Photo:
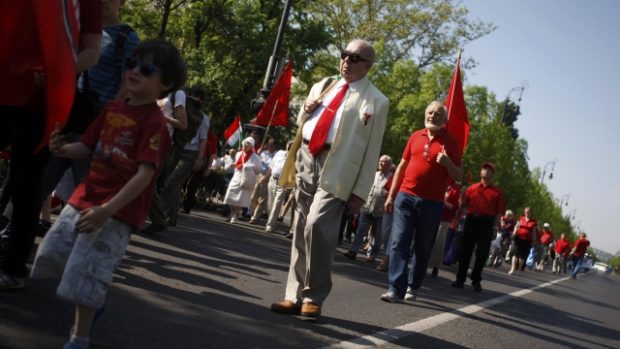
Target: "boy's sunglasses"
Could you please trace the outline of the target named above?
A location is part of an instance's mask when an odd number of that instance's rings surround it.
[[[159,68],[154,65],[150,63],[144,62],[134,57],[127,57],[125,61],[125,69],[132,70],[138,67],[140,72],[143,76],[148,77],[154,73],[159,73]]]
[[[351,63],[357,63],[360,61],[369,62],[369,61],[361,57],[359,54],[350,52],[348,51],[342,51],[340,56],[342,60],[345,60],[348,56]]]

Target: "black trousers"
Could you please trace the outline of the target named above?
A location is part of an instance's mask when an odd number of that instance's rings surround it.
[[[470,215],[467,216],[461,241],[459,258],[458,259],[458,269],[456,281],[461,283],[465,282],[470,261],[475,247],[475,261],[471,276],[472,282],[478,282],[482,281],[481,274],[486,261],[489,256],[490,245],[493,239],[493,227],[495,216]]]
[[[42,204],[40,197],[42,175],[49,157],[49,153],[46,148],[36,153],[33,151],[41,141],[44,129],[45,117],[43,112],[35,112],[22,107],[0,106],[0,150],[11,146],[10,184],[12,193],[13,212],[11,218],[11,232],[6,251],[2,257],[2,270],[17,277],[26,277],[28,273],[26,265],[34,244],[35,236],[34,229],[37,223]]]

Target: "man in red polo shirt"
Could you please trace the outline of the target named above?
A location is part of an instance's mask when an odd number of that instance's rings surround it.
[[[425,128],[414,132],[409,139],[400,162],[393,177],[393,184],[385,203],[385,212],[389,213],[393,212],[393,219],[391,235],[391,246],[387,249],[389,256],[388,275],[389,287],[387,292],[380,297],[384,302],[401,303],[405,300],[414,300],[425,276],[429,258],[437,233],[442,210],[445,191],[451,180],[459,180],[462,174],[461,165],[461,155],[456,141],[443,127],[447,118],[446,108],[440,102],[432,102],[426,109],[424,118]],[[411,258],[411,244],[413,239],[416,260],[412,280],[408,280],[408,265]],[[412,285],[410,290],[406,289],[408,281]]]
[[[579,234],[579,238],[575,241],[573,247],[571,251],[573,268],[571,275],[572,278],[575,279],[581,268],[582,263],[586,253],[587,249],[590,245],[590,241],[586,239],[586,234],[582,232]]]
[[[564,233],[562,233],[559,239],[555,242],[554,251],[555,249],[555,257],[553,263],[553,273],[557,273],[560,274],[560,272],[566,274],[567,264],[567,259],[569,255],[570,249],[570,243],[566,237]]]
[[[474,266],[471,274],[472,286],[476,292],[481,292],[481,274],[489,254],[491,242],[495,236],[494,231],[499,228],[499,219],[505,208],[504,196],[501,190],[492,184],[495,171],[495,166],[491,163],[487,162],[482,165],[480,176],[482,181],[470,186],[466,191],[464,203],[467,207],[467,215],[461,245],[461,253],[458,262],[458,270],[456,276],[456,281],[452,283],[452,287],[463,288],[474,247],[476,247],[476,257]]]

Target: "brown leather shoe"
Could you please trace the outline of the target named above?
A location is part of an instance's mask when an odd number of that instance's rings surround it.
[[[300,314],[301,307],[298,305],[289,300],[284,300],[284,301],[272,303],[271,308],[271,310],[277,313],[285,314],[290,315],[296,315]]]
[[[314,318],[320,316],[321,312],[320,306],[314,303],[309,302],[307,303],[303,303],[301,309],[300,315],[308,317],[312,317]]]

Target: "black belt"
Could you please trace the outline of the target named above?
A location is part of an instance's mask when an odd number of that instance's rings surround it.
[[[327,142],[324,146],[324,149],[325,151],[329,151],[331,148],[331,144],[327,144]],[[309,145],[309,143],[310,141],[305,139],[305,137],[303,140],[303,144]]]

